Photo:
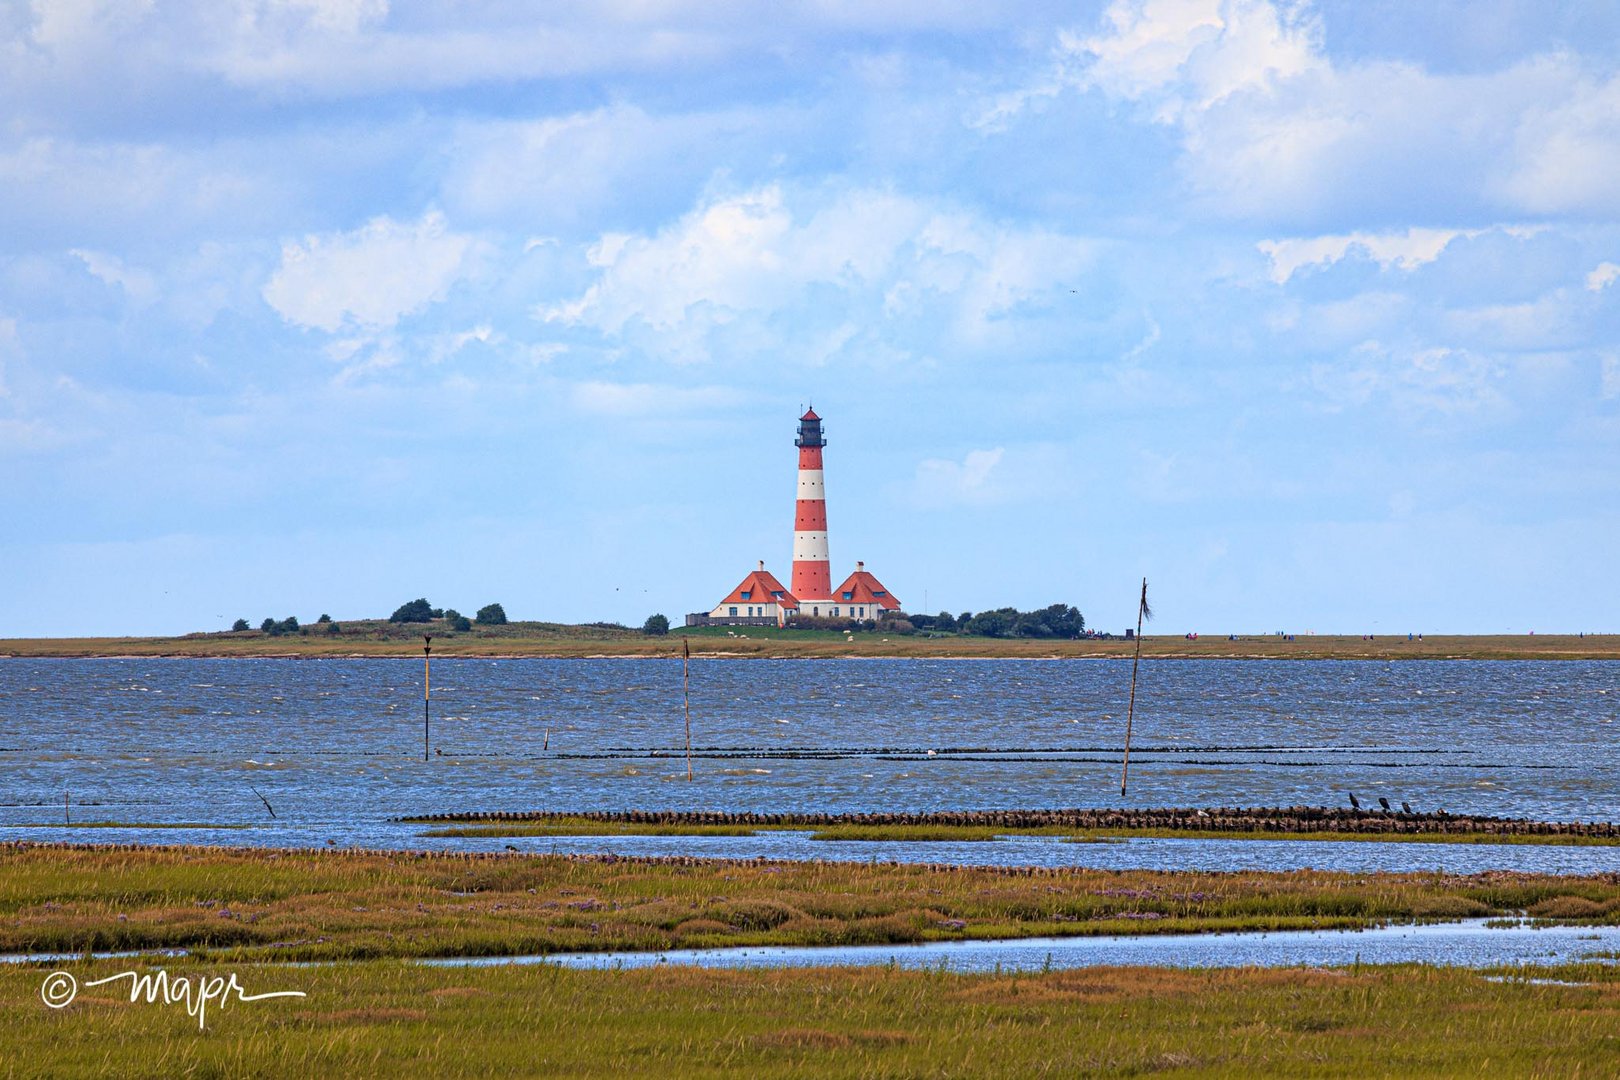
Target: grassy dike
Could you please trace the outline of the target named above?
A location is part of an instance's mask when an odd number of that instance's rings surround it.
[[[214,1006],[204,1033],[180,1008],[136,1003],[108,987],[86,989],[64,1010],[47,1010],[38,995],[48,968],[0,969],[0,1075],[156,1077],[495,1077],[1086,1076],[1255,1077],[1352,1076],[1606,1076],[1620,1060],[1620,987],[1603,968],[1550,972],[1584,985],[1544,985],[1464,971],[1403,967],[1327,971],[1234,969],[1201,971],[1101,968],[1013,976],[959,975],[886,969],[569,971],[552,968],[437,969],[377,961],[302,968],[168,964],[171,974],[237,976],[247,993],[302,989],[308,997]],[[129,960],[67,965],[81,983],[130,968]]]
[[[1069,641],[943,636],[897,636],[878,631],[851,634],[759,628],[728,631],[724,628],[678,629],[665,637],[651,637],[621,628],[523,622],[450,633],[441,623],[409,625],[367,621],[340,623],[342,633],[331,636],[315,625],[298,634],[270,635],[257,631],[205,633],[166,637],[0,639],[0,658],[89,657],[332,657],[421,656],[421,633],[432,633],[434,657],[679,657],[683,637],[691,644],[694,656],[712,658],[830,658],[839,657],[998,659],[1081,659],[1131,656],[1133,644],[1122,639]],[[1431,635],[1410,642],[1404,636],[1300,635],[1291,641],[1276,636],[1211,634],[1192,639],[1174,635],[1144,637],[1142,653],[1145,657],[1252,659],[1521,659],[1574,660],[1620,659],[1620,635]]]
[[[770,861],[322,851],[284,852],[190,846],[155,847],[0,844],[0,953],[183,949],[205,959],[235,961],[318,961],[753,945],[842,945],[1039,936],[1363,927],[1387,922],[1519,914],[1578,923],[1620,922],[1620,876],[1569,878],[1497,872],[1482,875],[1123,871]]]

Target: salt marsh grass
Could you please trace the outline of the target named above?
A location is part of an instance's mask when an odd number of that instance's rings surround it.
[[[0,848],[0,952],[67,952],[182,948],[217,960],[329,960],[440,956],[486,956],[751,945],[849,945],[1064,935],[1351,928],[1394,922],[1529,915],[1568,923],[1620,923],[1620,882],[1611,877],[1569,878],[1498,872],[1480,875],[1112,871],[877,864],[549,856],[465,856],[418,853],[274,852],[196,847],[108,848],[12,844]]]
[[[381,960],[299,968],[177,962],[168,966],[177,973],[233,972],[251,989],[303,989],[307,998],[240,1004],[210,1014],[206,1034],[182,1013],[137,1005],[98,989],[58,1012],[44,1008],[37,995],[44,968],[0,969],[0,1020],[8,1074],[34,1076],[240,1076],[491,1077],[558,1075],[583,1077],[996,1076],[1301,1076],[1610,1075],[1615,1060],[1620,989],[1612,969],[1570,970],[1579,985],[1552,985],[1457,970],[1418,968],[1168,970],[1106,967],[1008,976],[868,969],[576,971],[540,966],[444,970]],[[129,965],[120,961],[71,965],[81,983]]]

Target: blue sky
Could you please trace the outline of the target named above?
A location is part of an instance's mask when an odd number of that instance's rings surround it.
[[[1607,3],[1144,0],[1064,4],[885,0],[392,3],[388,0],[0,0],[0,617],[5,635],[154,633],[223,628],[236,617],[374,617],[417,595],[467,611],[499,599],[514,618],[641,620],[711,607],[758,559],[785,575],[790,557],[795,415],[812,399],[825,419],[833,571],[863,559],[913,611],[1076,603],[1094,626],[1123,628],[1145,574],[1165,632],[1620,631],[1620,7]]]

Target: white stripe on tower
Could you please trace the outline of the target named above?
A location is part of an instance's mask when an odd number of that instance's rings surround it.
[[[798,487],[796,505],[791,593],[800,600],[825,600],[831,598],[830,563],[821,448],[825,445],[819,418],[812,409],[801,416],[797,444],[799,448]]]

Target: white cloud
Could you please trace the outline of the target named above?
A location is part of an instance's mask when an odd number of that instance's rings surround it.
[[[1227,214],[1273,220],[1318,220],[1352,211],[1384,219],[1420,208],[1430,218],[1496,214],[1612,213],[1620,208],[1620,187],[1609,180],[1620,172],[1620,75],[1592,73],[1574,52],[1550,52],[1486,74],[1437,73],[1410,62],[1340,59],[1328,54],[1309,4],[1251,0],[1114,0],[1094,30],[1058,33],[1055,58],[1021,88],[996,98],[972,124],[993,129],[1067,89],[1095,89],[1180,132],[1182,177],[1206,206]]]
[[[578,298],[542,306],[537,313],[547,321],[589,326],[614,336],[645,326],[654,335],[646,346],[680,361],[706,358],[708,335],[723,329],[762,345],[774,334],[769,321],[788,312],[796,316],[795,347],[814,337],[811,349],[822,360],[851,343],[848,312],[836,312],[816,296],[840,296],[840,305],[870,306],[888,320],[918,319],[947,303],[951,328],[971,340],[1026,302],[1068,285],[1091,261],[1093,246],[1085,240],[1036,228],[1007,228],[957,209],[878,190],[853,190],[793,205],[779,186],[706,202],[654,235],[608,233],[585,251],[586,262],[600,274]]]
[[[90,273],[97,278],[122,289],[130,299],[138,304],[150,303],[157,295],[157,284],[152,275],[140,269],[127,266],[117,257],[109,254],[81,249],[71,249],[71,253],[82,261]]]
[[[1063,49],[1072,56],[1091,58],[1081,80],[1117,98],[1152,101],[1159,119],[1170,122],[1190,110],[1201,111],[1244,91],[1265,91],[1278,80],[1293,77],[1321,65],[1314,24],[1286,16],[1267,0],[1115,0],[1104,14],[1104,33],[1083,37],[1070,33],[1059,36]]]
[[[17,333],[16,320],[12,318],[0,317],[0,400],[9,397],[10,393],[6,379],[6,362],[9,357],[21,355],[22,351]]]
[[[1586,276],[1585,283],[1588,290],[1595,292],[1601,291],[1620,278],[1620,265],[1606,261],[1601,263]]]
[[[1411,228],[1404,231],[1375,234],[1363,232],[1262,241],[1256,247],[1270,259],[1272,281],[1283,285],[1300,269],[1307,266],[1332,264],[1345,257],[1353,248],[1388,269],[1392,266],[1408,271],[1437,259],[1451,241],[1460,236],[1478,236],[1482,230]]]
[[[450,231],[442,215],[431,212],[416,223],[401,223],[382,216],[351,232],[308,236],[300,243],[284,244],[281,262],[263,289],[264,299],[289,322],[333,333],[346,325],[374,330],[392,327],[399,319],[443,298],[450,287],[468,272],[468,258],[476,246],[473,238]]]
[[[1440,347],[1392,351],[1375,342],[1367,342],[1341,361],[1312,365],[1310,380],[1331,411],[1385,401],[1399,412],[1417,415],[1443,416],[1502,411],[1510,406],[1503,388],[1505,373],[1499,361],[1470,351]]]
[[[733,408],[745,399],[737,391],[724,387],[683,388],[642,383],[626,384],[596,381],[574,384],[570,391],[570,399],[576,410],[588,414],[621,417],[652,415],[672,415],[701,410]]]
[[[961,462],[942,459],[926,459],[917,466],[915,488],[920,501],[928,505],[944,505],[993,501],[999,494],[998,487],[991,480],[1006,451],[1004,447],[970,451]]]

